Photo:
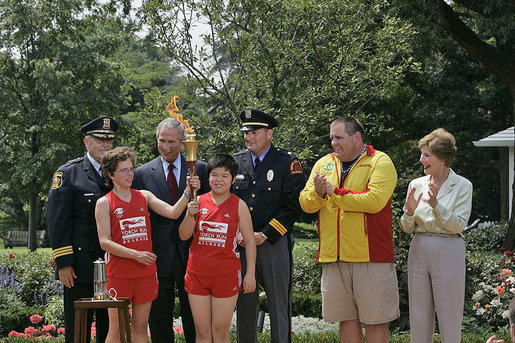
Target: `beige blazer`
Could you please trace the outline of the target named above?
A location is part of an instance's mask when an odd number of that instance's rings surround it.
[[[411,217],[404,212],[399,222],[401,230],[407,233],[427,232],[445,234],[460,234],[467,225],[471,213],[472,205],[472,194],[473,188],[471,182],[465,178],[458,175],[451,169],[448,178],[442,185],[437,196],[438,203],[434,210],[428,203],[429,196],[428,196],[430,177],[429,175],[412,180],[409,185],[407,195],[413,188],[417,188],[414,195],[416,199],[421,191],[423,195],[419,204]]]

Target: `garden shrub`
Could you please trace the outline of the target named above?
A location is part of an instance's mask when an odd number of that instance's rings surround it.
[[[315,294],[309,293],[298,293],[294,292],[292,299],[292,316],[297,316],[301,315],[306,317],[321,318],[322,314],[322,300],[320,292]],[[260,293],[259,302],[259,310],[261,311],[268,312],[268,305],[266,295],[264,291]]]
[[[25,307],[24,303],[20,298],[14,291],[7,289],[3,289],[0,293],[0,311],[5,310],[12,308]]]
[[[0,255],[0,336],[5,336],[11,331],[23,332],[26,327],[30,326],[30,316],[36,313],[43,313],[50,310],[47,306],[53,296],[58,296],[62,298],[62,287],[54,278],[54,262],[51,253],[29,252],[21,253],[4,253]],[[59,317],[57,313],[52,319]],[[50,324],[58,325],[55,322]]]
[[[30,316],[36,313],[42,313],[43,309],[41,306],[35,306],[31,307],[27,306],[23,306],[19,307],[11,307],[7,309],[0,310],[0,337],[5,337],[12,331],[23,332],[25,328],[31,326]]]
[[[53,324],[57,327],[64,327],[64,300],[63,296],[59,295],[55,295],[50,297],[48,303],[44,310],[43,315],[47,324]]]
[[[316,261],[318,249],[318,242],[304,242],[301,244],[296,244],[293,253],[294,258],[293,275],[293,293],[320,293],[321,266]]]
[[[515,259],[513,251],[505,251],[501,248],[500,252],[494,254],[478,253],[467,253],[468,262],[467,287],[464,317],[470,331],[483,332],[487,328],[496,331],[506,326],[508,321],[508,307],[512,297],[515,292]]]
[[[292,316],[299,316],[301,315],[307,317],[322,318],[322,298],[320,293],[315,294],[303,293],[293,293],[292,310]]]
[[[15,254],[11,253],[4,253],[0,258],[0,277],[2,281],[0,284],[1,289],[10,289],[15,291],[23,302],[29,306],[36,305],[46,305],[49,299],[52,295],[63,294],[63,290],[62,285],[54,279],[55,268],[54,270],[55,263],[50,253],[28,252]]]
[[[465,233],[465,239],[467,250],[475,252],[475,251],[494,252],[499,250],[502,246],[503,241],[507,231],[508,226],[508,222],[484,222],[486,223],[481,223],[474,229],[469,232]]]
[[[297,223],[294,223],[294,237],[296,238],[313,239],[318,239],[318,233],[316,223],[295,222]]]
[[[393,331],[408,331],[409,327],[408,281],[407,266],[408,255],[410,243],[411,243],[412,235],[404,233],[397,225],[398,221],[394,220],[393,234],[394,250],[394,259],[397,276],[399,293],[399,299],[400,317],[396,320],[390,323],[390,329]],[[395,208],[402,208],[401,204],[400,207]]]

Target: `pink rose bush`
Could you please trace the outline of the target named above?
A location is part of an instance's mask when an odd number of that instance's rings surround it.
[[[478,286],[470,299],[473,303],[472,310],[473,317],[480,323],[486,324],[493,327],[498,326],[504,326],[508,319],[508,306],[515,293],[515,259],[512,251],[506,251],[503,247],[498,251],[503,253],[501,260],[495,264],[492,269],[485,266],[485,274],[483,280]]]
[[[38,325],[42,323],[43,317],[38,314],[34,314],[30,316],[30,322],[36,326],[29,326],[25,328],[23,333],[18,332],[13,330],[14,331],[9,332],[8,337],[19,337],[39,339],[42,338],[54,338],[60,335],[64,335],[65,331],[64,328],[56,328],[56,326],[52,324],[42,325]]]

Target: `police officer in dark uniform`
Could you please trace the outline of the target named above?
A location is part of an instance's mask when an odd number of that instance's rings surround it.
[[[110,190],[106,185],[100,171],[101,159],[104,153],[112,149],[116,131],[118,127],[117,123],[112,117],[104,116],[95,119],[81,127],[81,131],[85,133],[83,141],[87,149],[86,155],[71,161],[58,168],[54,174],[46,208],[46,219],[48,232],[56,264],[57,276],[64,286],[65,342],[70,343],[74,342],[74,301],[80,298],[93,298],[93,262],[104,255],[99,243],[95,218],[95,209],[96,201]],[[107,309],[97,309],[95,313],[96,323],[96,342],[104,343],[108,330],[108,318]],[[88,327],[91,326],[93,311],[88,311]],[[87,338],[89,343],[90,334]]]
[[[253,109],[246,109],[240,113],[242,128],[247,149],[234,155],[239,165],[239,171],[234,186],[234,193],[247,203],[251,213],[257,248],[256,271],[256,282],[264,288],[267,295],[271,329],[271,342],[276,343],[291,342],[291,326],[293,226],[301,212],[298,199],[300,192],[304,186],[305,180],[300,162],[292,152],[272,146],[271,141],[273,130],[278,124],[276,119],[264,112]],[[237,327],[238,343],[257,343],[257,319],[259,307],[259,292],[256,286],[256,291],[248,294],[240,293],[237,304]],[[239,235],[239,248],[243,275],[246,271],[245,243]]]

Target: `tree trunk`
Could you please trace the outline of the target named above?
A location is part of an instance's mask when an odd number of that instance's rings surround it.
[[[29,225],[28,234],[28,247],[31,252],[36,251],[37,249],[36,231],[38,227],[38,220],[37,216],[39,204],[40,199],[36,193],[30,195],[29,202]]]

